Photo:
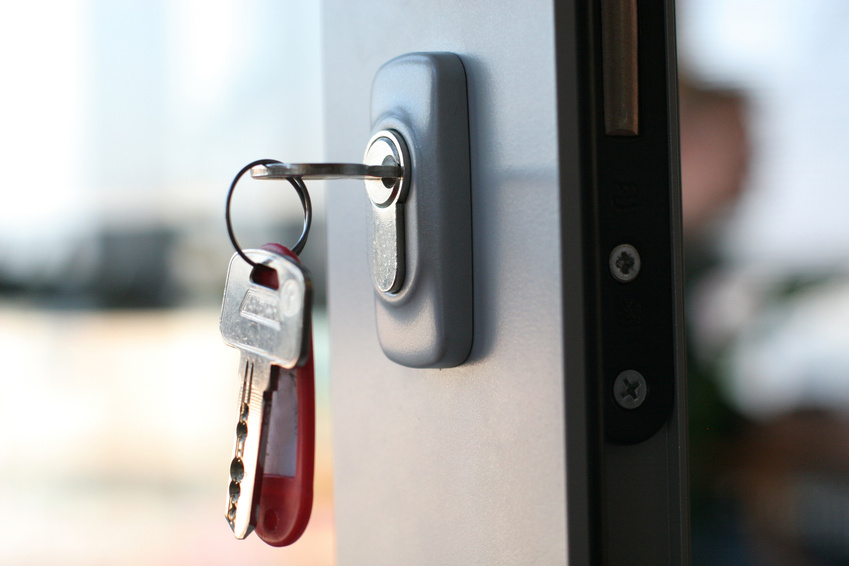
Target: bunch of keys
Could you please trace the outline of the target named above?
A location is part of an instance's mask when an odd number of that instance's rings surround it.
[[[401,164],[380,157],[377,164],[284,164],[275,160],[259,160],[246,165],[235,177],[228,192],[225,218],[229,237],[237,253],[231,260],[226,283],[220,326],[225,343],[241,350],[240,375],[242,380],[228,493],[226,518],[237,538],[242,539],[255,530],[262,540],[273,546],[288,546],[300,537],[308,523],[312,505],[315,429],[315,403],[311,327],[312,288],[308,272],[302,267],[298,258],[306,242],[312,219],[311,202],[303,179],[357,178],[378,181],[386,189],[405,174]],[[243,251],[235,239],[230,218],[230,205],[234,189],[241,177],[249,170],[255,178],[287,180],[295,188],[304,210],[304,226],[300,238],[291,251],[275,243],[258,250]]]
[[[241,250],[233,235],[229,209],[233,190],[240,177],[250,168],[263,160],[247,166],[234,180],[228,195],[226,216],[228,232],[237,252],[230,261],[221,313],[220,330],[225,343],[240,350],[239,374],[241,381],[227,499],[226,518],[236,537],[241,540],[255,530],[263,541],[273,546],[284,546],[295,542],[305,530],[312,508],[315,429],[315,402],[311,326],[312,285],[308,272],[302,267],[297,255],[303,248],[311,223],[311,207],[308,194],[302,181],[292,182],[298,192],[305,211],[304,231],[292,251],[276,244],[269,244],[258,250]]]

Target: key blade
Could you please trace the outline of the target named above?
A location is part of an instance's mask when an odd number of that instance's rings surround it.
[[[275,163],[266,165],[259,165],[251,168],[251,176],[255,179],[288,179],[292,177],[299,177],[303,179],[373,179],[380,180],[385,178],[392,179],[401,178],[404,173],[403,167],[398,165],[381,165],[346,163]]]
[[[253,531],[256,523],[256,503],[261,487],[261,476],[266,450],[264,444],[266,438],[263,428],[267,406],[266,391],[272,388],[273,367],[269,359],[243,352],[240,361],[240,374],[243,379],[239,397],[238,418],[234,440],[233,456],[230,467],[230,481],[228,489],[226,518],[237,539],[244,539]]]
[[[252,267],[235,254],[230,261],[220,320],[220,329],[223,340],[229,345],[270,359],[274,364],[289,369],[303,362],[306,356],[304,333],[308,326],[307,316],[311,305],[311,283],[304,269],[291,259],[266,250],[247,250],[246,254],[254,261],[276,272],[278,284],[276,290],[251,280]]]

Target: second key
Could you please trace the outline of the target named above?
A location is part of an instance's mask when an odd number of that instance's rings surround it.
[[[251,533],[256,524],[256,499],[259,493],[263,460],[265,453],[263,424],[266,418],[271,392],[275,390],[278,368],[291,369],[303,362],[310,351],[305,337],[308,333],[308,316],[311,293],[310,283],[302,268],[290,259],[266,250],[250,250],[245,253],[259,265],[252,267],[235,254],[231,260],[226,283],[220,323],[221,335],[226,343],[241,350],[240,371],[241,384],[237,412],[238,416],[231,464],[226,517],[236,537],[240,539]]]

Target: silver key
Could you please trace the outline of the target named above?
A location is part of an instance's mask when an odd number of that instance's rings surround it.
[[[308,353],[308,345],[304,339],[308,332],[308,316],[311,293],[309,280],[302,268],[291,259],[266,250],[247,250],[248,257],[263,267],[255,270],[236,254],[231,259],[226,282],[219,329],[225,343],[241,350],[239,371],[242,380],[239,397],[238,416],[230,474],[226,517],[237,539],[243,539],[252,532],[256,523],[256,512],[260,483],[259,479],[266,451],[264,427],[271,392],[276,388],[277,366],[289,369],[303,362]],[[251,278],[273,279],[273,274],[266,270],[273,270],[277,278],[276,289],[263,285]]]

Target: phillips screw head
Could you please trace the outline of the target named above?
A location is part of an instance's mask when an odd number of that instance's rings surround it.
[[[641,268],[641,261],[640,256],[636,249],[631,245],[627,244],[622,244],[615,247],[612,251],[609,258],[609,266],[611,273],[615,279],[621,282],[629,282],[635,279],[639,273]]]
[[[647,396],[648,390],[647,384],[643,375],[636,371],[628,369],[619,374],[614,382],[613,389],[613,396],[619,406],[627,410],[635,409],[642,405]]]

